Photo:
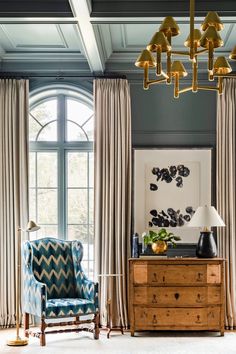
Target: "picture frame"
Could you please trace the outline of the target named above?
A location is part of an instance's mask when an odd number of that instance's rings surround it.
[[[197,243],[199,236],[199,228],[191,228],[187,225],[197,207],[201,205],[211,205],[214,198],[214,183],[212,183],[213,157],[213,147],[154,147],[150,148],[144,147],[133,148],[133,231],[141,235],[151,229],[155,230],[161,227],[165,227],[176,235],[181,236],[181,240],[178,244],[190,246]],[[154,168],[158,169],[158,176],[153,173]],[[155,185],[151,191],[150,189],[151,184]],[[182,167],[182,170],[178,171],[178,166]]]

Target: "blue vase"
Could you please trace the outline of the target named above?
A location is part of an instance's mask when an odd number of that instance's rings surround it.
[[[139,256],[139,237],[138,233],[134,233],[136,234],[133,234],[132,239],[132,253],[131,251],[132,258],[138,258]]]

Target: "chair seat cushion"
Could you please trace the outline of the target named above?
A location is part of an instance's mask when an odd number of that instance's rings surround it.
[[[48,299],[46,303],[46,318],[64,317],[91,314],[95,313],[96,311],[94,302],[86,299],[78,298],[59,298],[57,299]]]

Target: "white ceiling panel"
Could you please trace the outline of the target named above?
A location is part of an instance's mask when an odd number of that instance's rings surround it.
[[[0,25],[0,40],[2,45],[6,51],[51,51],[60,50],[64,51],[73,50],[81,51],[81,43],[78,35],[76,29],[75,24],[5,24]]]

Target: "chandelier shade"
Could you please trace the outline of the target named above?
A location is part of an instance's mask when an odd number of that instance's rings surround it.
[[[221,56],[217,58],[214,65],[214,74],[222,75],[229,74],[232,70],[232,69],[229,63],[225,57],[223,56]]]
[[[154,52],[159,48],[160,48],[161,52],[165,52],[171,50],[171,47],[168,41],[163,33],[164,32],[157,31],[153,36],[147,47],[147,50]]]
[[[182,62],[180,61],[174,61],[172,65],[171,70],[173,76],[178,75],[180,76],[178,77],[184,77],[188,75],[187,71],[186,71],[184,66]]]
[[[178,25],[172,16],[167,16],[163,21],[159,29],[159,31],[163,32],[166,35],[164,36],[168,36],[170,34],[171,36],[175,36],[179,34],[180,34],[180,30]]]
[[[141,52],[140,56],[137,59],[135,63],[136,66],[139,67],[146,67],[144,66],[155,67],[156,65],[156,63],[154,58],[151,53],[151,52],[146,49],[145,49]]]
[[[224,27],[223,23],[221,22],[220,18],[217,13],[218,12],[210,11],[207,15],[204,21],[201,26],[201,28],[204,32],[210,26],[214,26],[217,31],[221,31]]]
[[[215,27],[213,26],[209,26],[201,37],[200,44],[202,47],[209,48],[210,44],[211,43],[212,43],[214,48],[217,48],[222,46],[223,45],[223,41],[220,36]]]
[[[193,36],[193,41],[196,47],[200,47],[201,45],[200,46],[200,41],[202,37],[202,34],[200,30],[198,29],[194,29]],[[191,46],[190,35],[189,33],[189,35],[184,43],[184,44],[186,47],[190,47]]]
[[[216,11],[209,11],[201,26],[203,34],[199,28],[195,28],[195,0],[190,0],[190,33],[184,43],[186,50],[177,51],[173,49],[172,42],[172,37],[180,34],[180,29],[174,18],[170,16],[165,17],[158,30],[153,36],[150,42],[147,46],[141,53],[135,63],[137,67],[143,68],[144,72],[143,81],[143,87],[145,90],[149,89],[150,85],[164,83],[170,85],[174,82],[174,97],[178,98],[180,94],[190,91],[195,93],[200,90],[209,91],[216,91],[219,95],[223,94],[223,77],[236,78],[236,74],[231,73],[232,69],[226,58],[222,56],[214,59],[216,48],[222,47],[224,43],[219,33],[224,27],[222,22]],[[208,54],[207,64],[208,80],[212,83],[217,76],[217,83],[214,85],[199,85],[198,80],[198,57],[203,54]],[[183,64],[180,60],[173,60],[173,56],[177,56],[187,58],[191,61],[191,86],[180,89],[180,79],[188,75]],[[161,76],[157,79],[149,79],[149,68],[156,67],[156,76]],[[236,45],[229,56],[229,59],[236,60]],[[166,59],[166,71],[162,69],[162,58]]]
[[[236,45],[231,52],[229,56],[230,59],[232,60],[236,60]]]

